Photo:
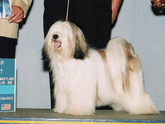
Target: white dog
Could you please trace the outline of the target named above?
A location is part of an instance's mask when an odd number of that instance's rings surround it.
[[[138,57],[134,54],[132,45],[123,39],[118,37],[110,40],[106,48],[101,50],[95,50],[88,47],[83,34],[81,30],[77,26],[70,22],[66,21],[58,21],[51,27],[46,38],[43,48],[47,55],[50,60],[50,66],[53,72],[53,77],[55,85],[55,91],[54,91],[56,102],[54,111],[60,113],[75,115],[90,115],[94,113],[96,106],[110,105],[114,110],[119,111],[125,111],[131,114],[154,114],[159,113],[152,101],[150,97],[145,91],[143,85],[143,80],[141,64]]]

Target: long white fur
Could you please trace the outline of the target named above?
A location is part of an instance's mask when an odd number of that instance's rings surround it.
[[[132,114],[154,114],[159,113],[152,101],[150,97],[145,91],[143,85],[143,78],[141,65],[138,57],[134,54],[132,45],[123,39],[121,38],[115,38],[109,41],[107,48],[101,51],[95,50],[87,47],[82,31],[78,27],[71,23],[67,21],[59,21],[54,24],[50,29],[46,38],[43,49],[47,54],[50,60],[50,66],[53,72],[53,77],[55,85],[55,96],[56,102],[54,111],[60,113],[75,115],[90,115],[94,113],[96,106],[110,105],[117,111],[126,111]],[[59,36],[57,40],[58,42],[60,41],[61,45],[58,49],[54,47],[55,41],[52,41],[52,36],[56,34]],[[80,52],[84,57],[80,59],[73,56],[76,51],[74,47],[78,48],[76,47],[79,46]],[[81,53],[84,52],[84,54]]]

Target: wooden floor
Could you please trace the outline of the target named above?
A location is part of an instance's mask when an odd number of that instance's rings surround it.
[[[117,123],[165,123],[165,111],[160,112],[160,114],[154,115],[131,115],[125,112],[116,112],[112,110],[97,110],[95,114],[90,116],[75,116],[62,114],[54,113],[53,110],[45,109],[17,109],[17,111],[15,112],[1,112],[0,115],[0,123],[44,123],[42,124],[47,123],[67,124],[86,123],[95,123],[99,124],[99,123],[103,124],[104,122],[105,124],[112,123],[110,124]]]

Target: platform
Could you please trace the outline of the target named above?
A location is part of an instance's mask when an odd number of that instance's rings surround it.
[[[137,123],[135,124],[142,123],[163,123],[165,124],[165,111],[160,112],[160,114],[154,115],[131,115],[125,112],[116,112],[112,110],[97,110],[95,114],[90,116],[75,116],[62,114],[54,113],[53,110],[45,109],[17,109],[17,111],[15,112],[4,112],[0,113],[0,123],[15,123],[13,124],[22,123],[31,123],[36,124],[34,123],[45,124],[110,124],[119,123],[117,124],[124,123]]]

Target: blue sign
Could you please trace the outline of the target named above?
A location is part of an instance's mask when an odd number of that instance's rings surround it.
[[[16,86],[16,76],[15,59],[0,59],[0,112],[3,111],[3,112],[6,111],[15,111],[15,102]]]

